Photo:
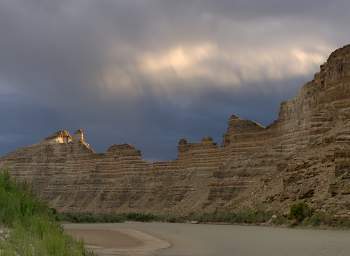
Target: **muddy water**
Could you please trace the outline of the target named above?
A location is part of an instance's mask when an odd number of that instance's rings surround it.
[[[79,229],[84,228],[89,229],[91,240],[91,229],[105,230],[112,229],[119,231],[126,230],[140,232],[137,234],[144,234],[157,239],[153,241],[153,247],[148,246],[148,250],[142,250],[139,245],[138,255],[173,256],[350,256],[350,231],[316,230],[291,229],[263,227],[222,225],[171,224],[165,223],[123,223],[121,224],[78,224],[69,225],[69,229]],[[134,248],[129,247],[115,255],[132,255]],[[141,243],[147,248],[147,242],[143,241],[142,236],[135,236],[134,244]],[[127,235],[133,237],[130,231]],[[101,239],[101,232],[99,232],[99,239]]]

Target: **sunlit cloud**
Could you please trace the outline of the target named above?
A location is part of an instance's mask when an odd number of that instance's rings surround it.
[[[157,51],[134,52],[124,47],[113,48],[108,55],[109,59],[97,78],[97,83],[105,89],[107,93],[114,92],[127,97],[142,97],[144,90],[150,87],[158,94],[173,94],[179,89],[199,88],[203,85],[200,81],[204,81],[212,87],[239,88],[250,83],[260,83],[264,90],[271,90],[270,84],[276,86],[275,82],[303,76],[312,78],[312,74],[318,71],[319,67],[326,59],[332,47],[325,43],[316,46],[304,45],[286,45],[282,47],[260,47],[251,48],[243,45],[239,47],[224,47],[214,43],[205,42],[192,45],[180,45]],[[120,65],[121,52],[126,52],[128,60],[127,65]]]
[[[246,49],[242,51],[230,53],[229,55],[220,55],[226,60],[226,64],[231,67],[232,72],[236,73],[239,78],[239,83],[263,81],[275,81],[309,75],[311,80],[312,73],[316,72],[321,64],[325,61],[330,51],[331,47],[327,46],[315,48],[287,46],[287,47],[278,48],[278,47],[262,49]]]
[[[173,70],[179,75],[186,75],[198,67],[200,63],[211,58],[216,54],[217,50],[215,46],[211,44],[207,43],[203,43],[196,46],[187,47],[179,46],[172,48],[171,49],[161,53],[147,53],[140,57],[141,68],[147,72],[156,72],[154,73],[163,72],[169,70]]]
[[[161,80],[166,81],[180,79],[186,79],[190,83],[194,79],[202,79],[213,81],[213,86],[217,85],[222,86],[239,86],[246,82],[254,82],[264,80],[281,80],[310,74],[316,71],[320,64],[324,62],[326,57],[329,53],[331,46],[326,45],[312,48],[302,47],[264,48],[263,49],[255,48],[248,49],[243,46],[239,49],[221,48],[214,44],[208,43],[203,43],[193,46],[177,46],[161,52],[147,53],[139,57],[140,69],[145,75],[153,78],[158,81]]]

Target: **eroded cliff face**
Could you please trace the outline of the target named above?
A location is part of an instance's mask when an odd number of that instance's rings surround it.
[[[333,213],[338,216],[350,216],[350,45],[334,51],[312,81],[303,86],[295,98],[281,104],[278,119],[268,127],[264,127],[252,121],[233,116],[229,119],[227,131],[224,136],[222,145],[218,145],[208,136],[199,143],[190,143],[181,138],[178,145],[178,159],[171,161],[151,163],[142,159],[141,152],[130,145],[112,145],[106,153],[98,154],[85,142],[82,130],[77,131],[72,137],[67,131],[59,131],[38,144],[23,148],[0,158],[0,166],[9,169],[12,175],[19,179],[31,182],[36,192],[54,207],[61,211],[118,212],[137,211],[159,213],[171,212],[180,215],[198,211],[231,210],[248,207],[287,211],[289,205],[296,200],[305,200],[315,208]]]

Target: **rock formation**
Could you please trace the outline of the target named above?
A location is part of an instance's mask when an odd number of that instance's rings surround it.
[[[198,143],[190,143],[185,139],[179,140],[177,160],[151,163],[142,159],[141,152],[130,145],[112,145],[106,153],[96,154],[85,141],[82,130],[77,131],[72,137],[67,131],[59,131],[38,144],[23,148],[0,158],[0,167],[8,168],[13,176],[21,180],[25,180],[33,184],[35,192],[60,211],[117,212],[140,211],[144,212],[185,214],[198,211],[233,210],[248,207],[287,211],[290,204],[297,200],[304,200],[317,209],[327,211],[342,217],[350,217],[350,46],[346,46],[333,52],[312,81],[303,86],[296,97],[281,104],[278,119],[268,127],[264,127],[252,121],[244,120],[234,115],[229,119],[228,128],[224,136],[222,146],[218,145],[208,136]]]

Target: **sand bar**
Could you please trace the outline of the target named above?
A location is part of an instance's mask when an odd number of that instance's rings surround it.
[[[143,256],[152,255],[157,251],[169,247],[169,243],[146,233],[133,229],[115,226],[115,224],[64,224],[64,227],[67,233],[78,239],[84,240],[86,246],[94,251],[99,256]]]

